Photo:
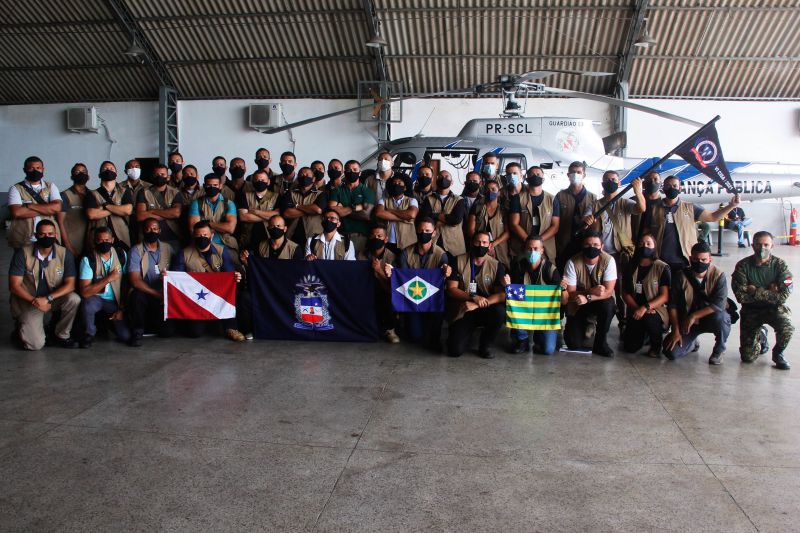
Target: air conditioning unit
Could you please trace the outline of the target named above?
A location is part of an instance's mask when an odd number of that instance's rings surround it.
[[[96,109],[93,105],[86,107],[76,107],[67,109],[67,129],[74,132],[98,132],[97,115]]]
[[[249,127],[258,130],[264,130],[281,126],[282,104],[276,103],[268,103],[266,104],[251,104],[249,107]]]

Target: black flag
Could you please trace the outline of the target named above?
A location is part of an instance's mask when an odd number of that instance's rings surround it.
[[[703,174],[722,186],[729,192],[733,194],[737,193],[724,159],[715,125],[716,118],[699,130],[676,149],[674,153],[681,157]]]

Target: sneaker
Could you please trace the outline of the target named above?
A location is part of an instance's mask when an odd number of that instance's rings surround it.
[[[394,330],[395,329],[390,329],[385,332],[384,333],[384,337],[388,343],[395,344],[400,342],[400,339]]]
[[[761,326],[758,333],[757,337],[760,345],[759,355],[764,355],[769,351],[770,347],[768,340],[768,331],[766,326]]]
[[[245,335],[245,339],[248,341],[252,341],[254,338],[253,333],[248,333],[246,334]]]
[[[494,355],[488,347],[483,347],[478,349],[478,356],[484,359],[493,359]]]
[[[241,342],[245,341],[245,336],[239,331],[235,329],[228,329],[225,333],[227,338],[233,341],[237,342]]]
[[[131,337],[132,338],[128,341],[128,345],[131,347],[141,347],[142,345],[142,337],[138,335],[135,335]]]
[[[709,366],[710,365],[720,365],[722,364],[723,354],[712,353],[708,361]]]
[[[781,370],[789,370],[790,366],[788,362],[784,357],[782,353],[773,355],[772,359],[775,364],[775,368]]]
[[[517,340],[511,347],[509,351],[510,353],[519,354],[525,353],[530,350],[529,339],[523,340]]]
[[[77,348],[78,342],[70,337],[66,339],[57,338],[56,344],[60,347],[66,349],[72,349]]]
[[[79,346],[82,349],[86,349],[91,348],[92,344],[93,344],[94,336],[88,335],[87,335],[80,341]]]
[[[592,353],[605,357],[613,358],[614,354],[613,350],[606,344],[592,348]]]

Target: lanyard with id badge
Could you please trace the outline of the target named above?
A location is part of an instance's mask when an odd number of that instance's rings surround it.
[[[475,280],[475,265],[470,260],[470,265],[471,275],[468,290],[469,288],[469,296],[477,296],[477,283]]]

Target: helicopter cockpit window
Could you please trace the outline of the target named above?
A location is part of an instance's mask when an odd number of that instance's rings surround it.
[[[478,157],[478,149],[454,149],[443,148],[441,149],[428,149],[424,155],[424,159],[429,166],[433,169],[436,174],[443,170],[448,170],[453,180],[453,191],[458,195],[462,190],[467,173],[473,170],[476,161]]]
[[[400,152],[394,155],[394,160],[393,165],[396,170],[410,174],[417,162],[415,154],[411,152]]]
[[[503,172],[505,168],[509,163],[518,163],[524,171],[527,169],[527,164],[525,155],[519,154],[504,154],[500,154],[500,168]]]

